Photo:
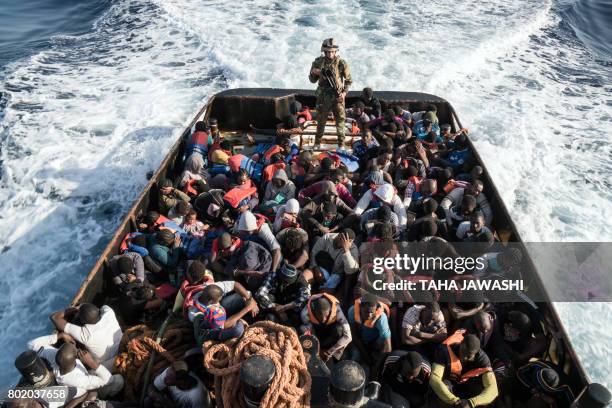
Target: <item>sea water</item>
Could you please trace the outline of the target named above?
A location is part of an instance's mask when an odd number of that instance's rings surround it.
[[[24,348],[28,339],[50,332],[49,312],[66,306],[146,182],[145,173],[156,168],[184,126],[211,94],[232,87],[276,87],[313,88],[306,77],[312,61],[319,53],[322,39],[334,36],[340,45],[340,55],[350,63],[356,90],[368,85],[377,90],[422,91],[448,98],[467,127],[525,241],[609,241],[612,237],[612,99],[611,5],[605,0],[502,0],[403,2],[344,0],[275,1],[159,0],[70,1],[48,0],[13,2],[0,1],[0,292],[0,368],[0,389],[15,383],[14,359]],[[612,339],[608,330],[612,306],[601,304],[557,304],[582,361],[593,380],[611,387]]]

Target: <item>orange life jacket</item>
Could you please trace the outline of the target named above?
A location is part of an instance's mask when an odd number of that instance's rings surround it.
[[[194,184],[199,180],[194,179],[190,179],[185,183],[183,187],[183,191],[187,194],[191,196],[195,196],[199,194],[195,188],[194,189]]]
[[[246,188],[246,189],[236,187],[233,188],[224,195],[223,200],[230,204],[233,208],[237,208],[240,202],[248,198],[257,192],[257,188],[255,187]]]
[[[334,324],[336,321],[339,302],[338,299],[331,295],[326,293],[312,295],[307,304],[308,315],[310,322],[317,325],[323,324],[328,325]],[[324,322],[319,322],[314,315],[311,308],[311,302],[322,297],[327,298],[331,305],[332,309],[329,318]]]
[[[265,151],[263,155],[263,159],[264,163],[270,163],[271,159],[273,155],[282,151],[282,150],[281,146],[277,145],[273,145]]]
[[[334,163],[335,167],[339,167],[341,163],[341,160],[339,156],[333,153],[321,152],[318,156],[318,160],[321,161],[325,158],[328,157],[334,161]]]
[[[458,329],[442,343],[447,346],[450,362],[450,379],[459,384],[463,383],[472,378],[478,377],[486,373],[492,371],[492,367],[483,367],[470,370],[465,373],[462,373],[463,369],[461,361],[452,349],[452,345],[460,344],[463,341],[466,330],[464,329]]]
[[[286,164],[281,162],[280,163],[276,163],[266,166],[263,172],[263,175],[262,180],[264,183],[270,181],[272,178],[275,172],[280,169],[285,170],[286,166]]]
[[[368,320],[362,323],[367,327],[370,328],[374,327],[374,325],[384,312],[388,317],[390,313],[389,308],[387,305],[381,302],[377,302],[375,314],[374,318]],[[362,324],[360,312],[361,298],[355,299],[354,310],[354,319],[356,323]]]

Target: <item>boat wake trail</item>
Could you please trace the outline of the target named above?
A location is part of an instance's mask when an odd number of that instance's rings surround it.
[[[4,66],[0,72],[0,260],[4,273],[0,274],[0,337],[5,351],[0,358],[0,366],[9,368],[28,339],[51,329],[46,315],[67,304],[146,181],[145,173],[156,168],[184,125],[211,94],[230,87],[251,86],[312,88],[306,74],[324,36],[335,36],[352,69],[356,89],[367,85],[377,89],[430,92],[446,98],[454,105],[471,134],[523,237],[529,241],[604,241],[612,239],[612,220],[602,215],[612,213],[612,167],[610,141],[612,130],[611,74],[609,63],[595,58],[581,41],[566,13],[568,7],[542,0],[452,2],[444,0],[396,8],[382,1],[314,0],[308,3],[267,0],[247,0],[232,8],[220,0],[118,0],[99,18],[87,34],[52,37],[49,48]],[[588,305],[562,305],[579,354],[594,379],[612,386],[606,374],[611,361],[604,351],[612,347],[606,334],[581,324],[577,317]],[[12,385],[17,371],[3,368],[0,375],[0,389]],[[595,305],[600,316],[611,311],[610,305]]]

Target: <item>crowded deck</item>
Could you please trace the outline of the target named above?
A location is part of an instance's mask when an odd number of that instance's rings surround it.
[[[377,266],[376,258],[391,258],[410,245],[429,244],[452,260],[466,255],[483,257],[487,263],[459,272],[431,268],[419,272],[420,278],[485,281],[494,277],[520,278],[531,291],[544,289],[526,254],[505,244],[521,241],[478,155],[448,102],[427,94],[377,93],[368,88],[347,95],[345,138],[337,144],[333,117],[319,118],[312,94],[279,90],[232,90],[213,97],[172,149],[139,198],[69,307],[50,314],[55,332],[32,340],[15,364],[24,376],[19,385],[36,389],[57,385],[67,390],[64,400],[46,406],[282,407],[327,406],[460,407],[570,406],[589,384],[554,311],[546,303],[529,301],[527,294],[513,302],[499,302],[483,294],[468,299],[459,291],[392,291],[375,288],[377,278],[387,284],[413,279],[398,268]],[[320,120],[326,121],[322,140],[314,140]]]

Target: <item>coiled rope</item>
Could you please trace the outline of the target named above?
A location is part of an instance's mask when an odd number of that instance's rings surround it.
[[[256,322],[247,328],[241,338],[214,345],[205,353],[204,364],[207,370],[215,376],[217,404],[222,403],[223,408],[246,407],[239,378],[239,372],[243,361],[255,354],[266,356],[275,364],[275,374],[271,383],[260,404],[260,408],[289,408],[308,407],[310,399],[311,378],[308,372],[304,354],[296,332],[288,327],[268,321]]]
[[[188,322],[179,321],[168,325],[159,343],[155,341],[155,331],[144,325],[134,326],[125,331],[120,344],[118,355],[115,360],[115,368],[117,373],[122,374],[125,380],[125,401],[138,401],[140,391],[144,388],[147,367],[153,350],[162,358],[154,360],[149,376],[155,377],[175,361],[182,358],[185,352],[195,346],[195,342],[193,338],[193,331]]]

